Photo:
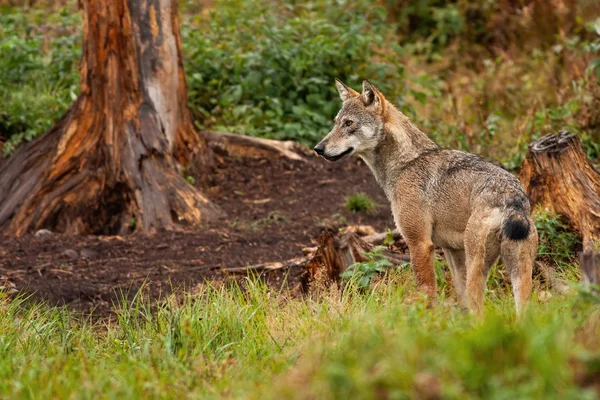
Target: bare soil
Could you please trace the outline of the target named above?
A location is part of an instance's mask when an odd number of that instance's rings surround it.
[[[53,305],[63,305],[80,312],[110,313],[114,303],[125,297],[129,298],[144,285],[155,298],[170,293],[175,288],[189,289],[209,281],[230,279],[231,274],[225,269],[302,256],[302,248],[314,245],[314,241],[323,230],[336,230],[346,225],[359,224],[373,225],[379,232],[394,226],[387,200],[368,169],[359,159],[348,159],[332,164],[316,157],[308,157],[306,163],[281,158],[256,160],[219,157],[211,168],[189,167],[197,185],[228,214],[219,222],[206,226],[174,232],[164,232],[153,235],[133,234],[129,236],[93,236],[77,237],[54,234],[16,238],[0,236],[0,285],[11,292],[30,294],[32,299],[45,301]],[[380,206],[373,214],[348,212],[343,206],[345,196],[359,192],[368,193]],[[276,287],[296,288],[303,271],[280,271],[266,274],[267,282]]]

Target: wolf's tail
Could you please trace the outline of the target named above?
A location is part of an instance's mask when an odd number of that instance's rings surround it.
[[[504,237],[508,239],[518,241],[526,239],[529,235],[531,228],[530,223],[524,203],[521,199],[511,201],[507,204],[506,215],[502,229]]]

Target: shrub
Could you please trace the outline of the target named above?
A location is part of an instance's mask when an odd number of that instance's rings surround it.
[[[48,15],[42,10],[32,10],[26,13],[16,8],[5,7],[0,10],[0,105],[0,134],[10,139],[4,144],[2,150],[5,156],[9,154],[23,141],[29,141],[47,130],[66,110],[72,101],[76,98],[79,88],[77,68],[80,56],[80,36],[75,33],[79,28],[79,15],[70,13],[65,7],[56,13]]]
[[[418,0],[396,1],[386,0],[385,4],[392,16],[397,21],[399,30],[403,35],[403,41],[415,52],[424,53],[429,56],[439,57],[438,52],[449,43],[451,39],[463,32],[465,25],[465,19],[459,7],[453,2],[445,0]]]
[[[346,197],[345,202],[344,208],[349,211],[356,213],[361,212],[372,213],[376,211],[377,205],[375,201],[368,195],[364,193],[356,193]]]
[[[387,93],[401,93],[404,74],[398,56],[401,50],[395,43],[393,27],[385,22],[385,8],[372,6],[370,1],[346,2],[331,7],[327,2],[301,3],[285,1],[275,3],[264,0],[253,2],[237,0],[216,2],[208,17],[192,18],[182,29],[190,103],[200,127],[279,139],[292,139],[311,146],[331,128],[333,118],[341,105],[333,83],[336,76],[356,88],[364,77],[370,77]]]
[[[533,215],[539,238],[538,251],[538,256],[552,261],[558,266],[565,265],[573,261],[576,255],[575,250],[576,245],[580,243],[579,237],[568,229],[568,228],[561,220],[561,216],[553,214],[549,211],[538,206]]]
[[[484,154],[512,169],[519,166],[531,139],[566,128],[580,135],[590,158],[598,160],[600,125],[600,60],[600,8],[591,1],[559,0],[559,7],[528,0],[519,4],[438,0],[414,1],[347,0],[298,2],[290,0],[218,0],[208,3],[184,0],[181,6],[181,30],[190,105],[199,127],[279,139],[290,139],[312,146],[329,130],[340,103],[332,81],[336,76],[357,89],[363,78],[370,78],[385,95],[441,145]],[[64,112],[79,91],[77,66],[80,56],[81,26],[75,0],[65,0],[63,8],[0,6],[0,143],[5,141],[4,154],[9,154],[17,145],[44,132]]]
[[[366,289],[369,285],[372,279],[378,274],[386,271],[392,264],[380,251],[385,247],[381,246],[376,246],[372,252],[368,252],[361,254],[368,260],[361,262],[357,262],[350,265],[340,276],[343,279],[353,282],[361,289]]]
[[[593,38],[593,39],[586,43],[584,49],[595,56],[590,63],[587,70],[590,73],[595,74],[600,83],[600,17],[594,21],[590,23],[586,26],[587,30],[589,31]]]

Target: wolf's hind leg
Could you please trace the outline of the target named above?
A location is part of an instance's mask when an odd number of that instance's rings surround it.
[[[531,295],[532,287],[532,271],[537,251],[538,237],[533,221],[530,221],[530,225],[533,229],[525,240],[519,241],[504,239],[501,246],[501,254],[503,262],[507,269],[510,275],[516,309],[517,316],[521,315],[526,307]]]
[[[468,307],[480,318],[483,314],[483,307],[486,284],[488,273],[490,269],[496,261],[500,253],[499,232],[501,219],[498,212],[493,212],[489,214],[475,213],[471,215],[465,231],[466,278],[466,299]]]
[[[463,306],[467,306],[465,294],[466,286],[466,269],[465,250],[456,250],[447,248],[443,248],[444,254],[452,275],[452,280],[458,299],[459,304]]]

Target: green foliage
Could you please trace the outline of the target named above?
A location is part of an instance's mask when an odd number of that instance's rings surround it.
[[[585,134],[580,137],[581,141],[583,147],[586,152],[588,159],[592,160],[592,162],[596,161],[596,162],[600,161],[600,143],[593,136],[588,134]]]
[[[408,49],[414,52],[423,53],[430,57],[439,58],[439,50],[448,45],[450,41],[464,30],[464,17],[456,3],[445,0],[432,0],[406,1],[400,2],[388,0],[385,3],[387,8],[390,9],[399,26],[399,30],[404,34],[403,40],[406,44]]]
[[[548,211],[538,206],[533,215],[539,238],[538,251],[538,256],[552,261],[559,266],[563,266],[573,261],[576,255],[575,248],[580,242],[579,237],[568,229],[561,220],[561,216],[552,214]]]
[[[361,212],[372,213],[376,211],[377,207],[375,200],[365,193],[355,193],[345,198],[345,202],[344,207],[348,211],[356,213]]]
[[[386,236],[383,243],[384,246],[388,246],[394,244],[395,242],[392,229],[388,228],[387,228],[386,232]]]
[[[182,29],[190,105],[201,127],[279,139],[293,139],[307,145],[314,145],[332,126],[332,120],[341,105],[334,83],[335,76],[357,88],[364,77],[373,78],[389,95],[400,94],[404,76],[403,67],[398,58],[401,49],[387,38],[394,34],[393,27],[385,22],[386,13],[383,7],[373,7],[370,1],[330,3],[326,2],[258,1],[217,1],[208,18],[191,19]],[[243,9],[243,17],[238,13]]]
[[[587,69],[587,73],[595,74],[600,84],[600,17],[594,21],[588,24],[586,28],[591,32],[594,37],[589,43],[586,43],[585,48],[586,51],[594,55],[594,57],[591,61]]]
[[[384,248],[384,246],[377,246],[370,252],[362,253],[363,258],[364,257],[368,259],[366,261],[353,263],[339,276],[342,278],[350,281],[356,283],[357,287],[364,289],[368,287],[372,278],[378,274],[386,271],[392,264],[381,252]]]
[[[134,231],[137,225],[137,219],[134,217],[133,217],[129,220],[128,227],[130,231]]]
[[[579,105],[574,99],[564,104],[556,107],[544,109],[537,112],[535,114],[532,122],[533,138],[537,138],[549,133],[555,133],[562,128],[569,128],[564,124],[575,114],[579,107]]]
[[[28,13],[23,13],[19,8],[3,7],[0,12],[0,135],[10,139],[3,147],[4,156],[10,154],[22,141],[29,141],[45,131],[62,115],[79,92],[77,68],[80,56],[80,37],[73,29],[79,29],[79,16],[71,13],[65,8],[49,16],[42,10],[32,10]]]
[[[435,255],[433,261],[436,279],[437,289],[440,293],[445,293],[451,281],[451,276],[447,262],[445,258],[441,258]],[[408,263],[405,265],[409,265]]]
[[[53,87],[45,86],[49,83],[42,77],[39,81],[34,79],[31,83],[12,88],[10,93],[5,88],[0,89],[0,102],[4,102],[4,106],[0,112],[0,131],[5,131],[10,136],[10,140],[5,143],[2,149],[4,156],[11,154],[18,145],[25,141],[30,141],[51,127],[56,120],[61,116],[72,102],[73,98],[64,92],[64,88],[60,85]]]
[[[485,155],[511,169],[518,169],[531,139],[566,128],[579,135],[591,160],[600,160],[598,89],[600,43],[598,9],[579,1],[567,16],[542,2],[511,3],[434,0],[392,2],[371,0],[294,2],[290,0],[219,0],[206,4],[188,0],[181,3],[182,39],[190,105],[199,127],[280,139],[291,139],[312,146],[333,126],[331,121],[341,104],[332,82],[335,76],[358,88],[363,78],[370,78],[386,96],[440,144]],[[47,130],[67,108],[79,91],[77,66],[80,56],[81,26],[75,0],[68,0],[63,8],[0,7],[0,142],[4,142],[3,153],[8,156],[15,147]],[[537,19],[526,18],[523,7],[532,7]]]
[[[596,284],[587,283],[576,286],[577,291],[580,301],[584,303],[596,305],[600,305],[600,285]]]

